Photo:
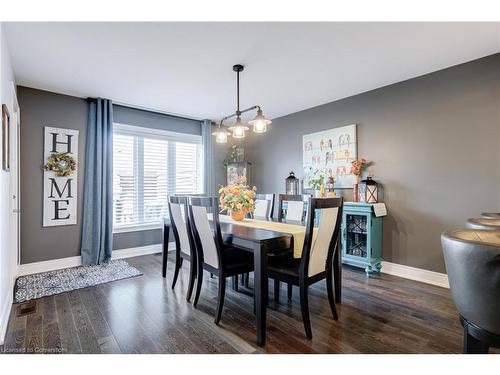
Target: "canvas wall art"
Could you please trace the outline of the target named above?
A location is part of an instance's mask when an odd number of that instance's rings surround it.
[[[76,168],[69,173],[57,173],[52,170],[45,169],[43,173],[44,186],[43,187],[43,227],[77,224],[77,191],[78,169]],[[51,161],[51,155],[56,154],[65,156],[55,163],[57,171],[66,171],[70,167],[66,157],[69,157],[76,165],[78,162],[78,145],[79,131],[71,129],[48,127],[44,127],[44,163]]]
[[[303,164],[304,188],[309,189],[310,187],[308,182],[311,175],[317,170],[322,171],[326,178],[333,176],[335,180],[334,188],[352,188],[355,182],[355,177],[351,172],[351,161],[357,159],[357,135],[356,124],[354,124],[329,130],[308,134],[303,136]]]

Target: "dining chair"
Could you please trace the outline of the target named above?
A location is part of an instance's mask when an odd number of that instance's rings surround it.
[[[489,353],[489,347],[500,347],[500,246],[500,231],[460,229],[448,231],[442,234],[441,239],[446,269],[448,275],[452,297],[464,329],[463,346],[464,353]]]
[[[254,212],[250,216],[251,218],[263,220],[272,220],[274,211],[275,194],[256,194],[255,201],[255,208]],[[249,286],[249,274],[247,273],[242,275],[241,284],[248,288]],[[235,290],[237,291],[237,287]]]
[[[274,210],[274,206],[275,194],[256,194],[255,201],[255,209],[253,214],[253,218],[257,219],[270,220],[272,219]]]
[[[278,220],[280,221],[284,220],[297,221],[303,221],[306,215],[307,209],[307,201],[312,196],[308,194],[300,195],[295,195],[279,194],[278,205]],[[284,206],[286,205],[286,211]]]
[[[192,224],[192,229],[195,246],[197,254],[197,283],[195,296],[193,305],[196,307],[198,303],[202,286],[204,270],[218,276],[219,285],[217,305],[215,315],[215,323],[218,324],[221,318],[225,294],[226,278],[254,271],[253,254],[249,252],[229,246],[224,244],[221,232],[219,218],[218,201],[218,197],[189,197],[189,219]],[[212,215],[213,230],[211,227],[208,215]]]
[[[175,287],[184,258],[190,262],[190,272],[187,295],[186,297],[187,301],[190,301],[196,276],[196,253],[190,225],[188,217],[188,211],[187,206],[188,200],[187,196],[175,195],[168,196],[168,207],[172,230],[176,247],[175,254],[175,260],[174,275],[172,283],[172,290]]]
[[[268,272],[269,278],[274,279],[275,285],[281,281],[299,287],[302,317],[307,339],[312,339],[312,333],[309,313],[308,298],[308,287],[316,282],[326,279],[328,299],[334,320],[338,320],[333,289],[333,259],[335,251],[339,251],[340,239],[339,235],[342,215],[343,198],[308,198],[308,210],[306,222],[306,230],[301,258],[297,259],[287,256],[283,257],[277,256],[268,258]],[[319,219],[319,226],[315,232],[314,225],[317,216]]]

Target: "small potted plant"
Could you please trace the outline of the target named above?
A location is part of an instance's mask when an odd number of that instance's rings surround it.
[[[219,190],[219,201],[221,212],[225,211],[229,212],[233,220],[240,221],[244,219],[248,213],[254,212],[255,208],[255,203],[256,187],[250,188],[246,183],[246,178],[243,176],[238,178],[233,182],[226,186],[222,186]]]
[[[317,198],[322,197],[322,192],[321,194],[322,189],[324,192],[325,182],[325,177],[323,172],[317,169],[312,175],[309,179],[308,183],[310,187],[314,190],[316,199]]]

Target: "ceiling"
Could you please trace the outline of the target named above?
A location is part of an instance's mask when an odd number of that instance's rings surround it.
[[[84,97],[106,97],[114,101],[196,118],[217,119],[235,110],[235,75],[231,66],[240,62],[246,67],[241,76],[241,108],[261,104],[265,115],[275,118],[495,53],[500,51],[499,23],[6,23],[5,28],[17,84],[50,91]]]

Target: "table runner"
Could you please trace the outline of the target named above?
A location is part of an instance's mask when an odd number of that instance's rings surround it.
[[[219,215],[220,222],[228,223],[250,227],[274,231],[291,234],[293,238],[294,249],[293,254],[294,258],[301,258],[305,235],[305,226],[271,221],[252,219],[245,219],[242,221],[235,221],[230,216],[224,215]],[[313,235],[313,243],[317,233],[317,228],[314,228]]]

